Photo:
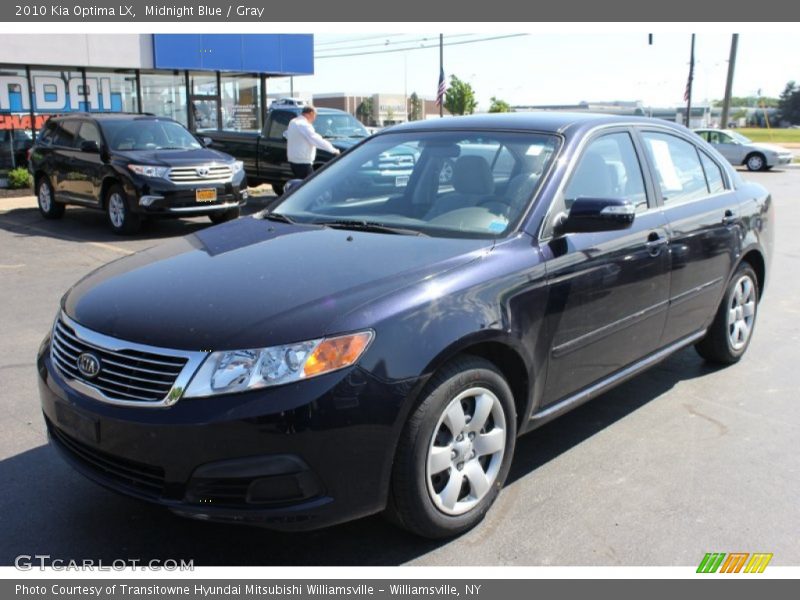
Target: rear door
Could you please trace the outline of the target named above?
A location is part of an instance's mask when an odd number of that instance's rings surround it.
[[[55,126],[55,131],[52,146],[52,156],[53,184],[56,197],[62,200],[75,200],[73,185],[75,181],[74,166],[79,120],[59,120]]]
[[[735,142],[732,137],[721,131],[710,131],[708,134],[708,140],[714,147],[721,154],[733,165],[740,165],[743,163],[746,153],[744,146]]]
[[[673,132],[646,129],[641,132],[644,147],[656,181],[656,189],[668,224],[671,256],[670,303],[662,346],[699,331],[710,323],[738,251],[740,227],[736,195],[720,165],[693,142]]]
[[[579,158],[563,190],[556,198],[549,217],[552,223],[558,213],[568,212],[572,202],[579,197],[626,199],[636,204],[637,212],[630,228],[617,231],[553,235],[545,229],[540,247],[546,261],[549,300],[546,315],[547,327],[552,339],[543,403],[551,404],[604,378],[656,350],[664,327],[669,289],[669,261],[665,220],[642,170],[644,161],[629,130],[622,129],[600,134],[589,142]]]
[[[103,148],[103,140],[97,125],[90,121],[81,121],[77,131],[76,144],[72,166],[73,175],[69,184],[75,199],[85,203],[98,205],[102,202],[99,197],[102,184],[104,166],[100,152],[90,152],[84,151],[80,148],[84,142],[94,142],[98,148]]]
[[[287,141],[284,135],[290,122],[298,113],[282,110],[273,110],[270,115],[265,133],[259,140],[259,176],[265,179],[278,182],[290,179],[292,175],[287,156]]]

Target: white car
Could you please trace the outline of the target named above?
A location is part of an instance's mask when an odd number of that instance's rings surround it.
[[[279,98],[272,101],[270,105],[270,109],[293,107],[301,107],[306,106],[307,102],[298,98],[294,98],[286,97],[284,98]]]
[[[745,165],[749,171],[768,170],[775,166],[782,166],[792,162],[793,155],[790,150],[777,145],[755,142],[735,131],[726,129],[698,129],[694,132],[708,142],[734,166]]]

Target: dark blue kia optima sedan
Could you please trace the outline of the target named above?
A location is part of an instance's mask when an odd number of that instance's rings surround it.
[[[722,156],[689,130],[663,121],[582,114],[535,113],[468,117],[406,124],[369,138],[286,192],[272,207],[256,215],[213,227],[114,262],[88,275],[67,292],[37,358],[42,404],[52,443],[77,470],[108,488],[160,504],[185,517],[309,530],[386,510],[398,523],[423,536],[442,537],[461,533],[481,521],[503,487],[518,436],[575,407],[690,344],[708,361],[726,364],[738,362],[750,343],[769,265],[774,215],[770,195],[763,187],[743,181]],[[402,146],[419,152],[406,182],[389,192],[361,175],[385,155]]]

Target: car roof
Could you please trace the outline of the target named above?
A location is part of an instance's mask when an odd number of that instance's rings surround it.
[[[162,120],[175,121],[171,117],[159,116],[153,114],[147,113],[107,112],[109,113],[91,112],[72,112],[70,113],[61,113],[53,116],[50,120],[60,120],[80,118],[86,118],[98,120]]]
[[[603,125],[651,124],[656,123],[685,131],[683,127],[669,121],[645,117],[621,116],[587,112],[534,111],[530,112],[502,113],[483,114],[416,121],[391,126],[391,132],[419,131],[442,129],[469,130],[522,130],[560,133]]]
[[[343,110],[325,107],[314,107],[318,115],[331,114],[351,114]],[[295,113],[300,114],[303,109],[307,107],[303,106],[296,106],[289,105],[285,106],[280,106],[270,110],[273,111],[280,111],[291,112]]]

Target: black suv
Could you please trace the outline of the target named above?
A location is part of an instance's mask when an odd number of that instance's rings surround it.
[[[208,215],[212,222],[217,223],[237,218],[247,198],[246,179],[242,162],[224,153],[208,148],[182,125],[172,119],[140,114],[97,114],[81,113],[54,117],[49,120],[32,149],[29,166],[41,213],[45,218],[55,219],[63,217],[66,204],[75,204],[105,210],[112,230],[121,234],[135,234],[145,216],[174,217]]]

